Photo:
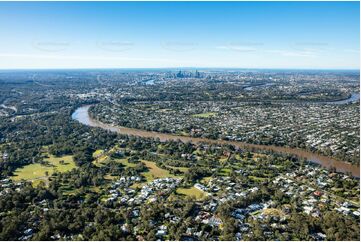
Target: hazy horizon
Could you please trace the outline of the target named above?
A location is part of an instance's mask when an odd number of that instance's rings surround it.
[[[272,69],[359,69],[359,27],[359,2],[50,2],[0,2],[0,69],[66,69],[141,68],[219,68]]]

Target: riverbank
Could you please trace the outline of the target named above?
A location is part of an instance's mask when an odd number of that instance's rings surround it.
[[[222,144],[230,144],[242,148],[251,148],[274,151],[276,152],[292,154],[318,164],[326,168],[335,168],[338,172],[349,173],[356,177],[360,176],[360,167],[349,163],[325,156],[313,153],[305,150],[294,148],[274,146],[272,145],[264,145],[250,144],[242,142],[221,140],[217,140],[202,138],[197,138],[167,134],[123,127],[119,127],[103,123],[90,117],[88,112],[90,105],[78,107],[72,115],[72,118],[83,124],[93,127],[98,127],[122,134],[131,135],[149,138],[158,138],[162,141],[173,140],[180,140],[184,142],[201,143],[199,142]]]

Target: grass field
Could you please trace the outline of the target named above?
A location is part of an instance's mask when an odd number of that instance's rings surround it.
[[[126,167],[134,167],[138,164],[128,162],[128,159],[126,158],[122,159],[115,159],[116,162],[120,163]]]
[[[195,156],[199,156],[205,154],[205,151],[204,150],[200,150],[198,147],[195,151],[194,150],[192,154],[197,155]]]
[[[113,160],[118,163],[122,164],[126,168],[130,167],[134,167],[138,164],[128,162],[128,159],[126,158],[121,159],[109,158],[107,155],[103,154],[103,155],[94,160],[93,163],[95,166],[100,167],[104,166],[107,163]],[[108,174],[104,176],[104,179],[108,180],[113,180],[118,178],[118,176],[113,176],[109,174]]]
[[[103,165],[107,163],[107,160],[108,156],[102,156],[96,159],[92,162],[95,166],[100,167],[105,166]]]
[[[266,178],[253,176],[249,176],[248,178],[256,182],[262,182],[268,179]]]
[[[48,162],[48,165],[42,165],[38,163],[25,166],[21,168],[15,169],[14,176],[10,177],[15,181],[25,180],[33,182],[33,186],[37,186],[41,181],[47,182],[49,177],[55,172],[66,172],[71,170],[76,167],[75,163],[72,156],[54,157],[56,156],[49,155],[49,158],[43,159]],[[64,164],[60,164],[60,160],[64,160]],[[48,172],[48,176],[46,176],[46,172]]]
[[[93,164],[98,167],[100,167],[104,165],[109,157],[104,151],[105,150],[97,150],[92,154],[94,155],[92,155],[94,159]]]
[[[153,181],[153,180],[158,178],[175,177],[182,177],[180,176],[176,176],[172,174],[167,170],[157,167],[155,162],[154,162],[142,160],[140,161],[143,162],[149,170],[150,171],[144,172],[142,172],[141,175],[142,175],[146,178],[146,182],[140,183],[136,183],[131,186],[131,188],[140,188],[147,184],[149,182]],[[129,163],[132,165],[134,164]]]
[[[263,212],[265,215],[280,216],[284,216],[284,211],[283,213],[280,209],[270,208],[266,208],[268,209],[264,209]]]
[[[253,158],[267,158],[267,155],[265,154],[253,153]]]
[[[104,177],[104,179],[110,181],[115,180],[119,178],[119,176],[115,176],[108,174],[107,173]]]
[[[178,170],[184,173],[185,172],[186,172],[190,169],[187,167],[182,167],[170,166],[166,166],[173,169]]]
[[[222,156],[223,157],[219,159],[220,163],[223,164],[228,160],[228,157]]]
[[[212,117],[217,115],[217,113],[213,112],[206,112],[208,113],[204,113],[196,114],[192,115],[192,117],[199,118],[207,118]]]
[[[143,163],[148,167],[149,171],[141,173],[146,178],[147,182],[149,182],[155,179],[159,178],[172,177],[176,177],[175,175],[171,174],[167,170],[157,167],[155,162],[148,161],[142,160]]]
[[[203,177],[200,181],[200,183],[204,184],[208,184],[208,182],[213,178],[211,177]]]
[[[80,189],[73,188],[71,185],[67,184],[62,184],[61,189],[63,195],[75,195],[79,190]],[[34,186],[34,183],[33,184]]]
[[[221,176],[229,176],[231,171],[231,169],[227,168],[222,168],[218,174]]]
[[[206,197],[206,193],[205,193],[198,189],[194,187],[190,187],[192,188],[179,188],[175,191],[179,194],[182,194],[186,196],[194,197],[198,200],[200,200]]]
[[[104,150],[96,150],[93,154],[92,156],[95,158],[96,158],[103,154],[104,152]]]

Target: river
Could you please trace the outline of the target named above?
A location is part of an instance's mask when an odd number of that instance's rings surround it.
[[[0,105],[2,108],[6,109],[10,109],[14,111],[15,112],[17,112],[17,108],[14,106],[8,106],[3,103],[3,104]]]
[[[275,84],[273,83],[267,83],[263,84],[257,84],[249,86],[244,87],[243,90],[247,91],[251,91],[256,88],[261,88],[272,86]]]
[[[77,108],[72,115],[72,118],[85,125],[93,127],[98,127],[115,132],[122,134],[131,135],[150,138],[158,138],[162,141],[171,140],[180,140],[183,142],[187,142],[198,143],[202,142],[222,144],[230,144],[240,148],[254,148],[258,149],[275,151],[276,152],[293,154],[299,157],[305,158],[310,161],[318,164],[326,168],[335,167],[337,171],[345,173],[350,172],[353,176],[358,177],[360,176],[360,170],[359,166],[358,166],[329,157],[322,155],[316,154],[305,150],[294,148],[274,146],[272,145],[262,145],[250,144],[242,142],[221,140],[217,140],[202,138],[197,138],[167,134],[136,129],[112,125],[103,123],[90,117],[88,112],[90,105],[88,105]]]
[[[342,100],[336,101],[332,101],[324,102],[322,103],[331,104],[346,104],[353,103],[357,102],[360,98],[360,93],[351,93],[351,96],[349,98]]]
[[[345,99],[340,100],[336,101],[309,101],[309,103],[323,104],[327,104],[338,105],[354,103],[360,100],[360,93],[351,93],[351,96]],[[263,84],[258,84],[244,87],[243,90],[247,91],[251,91],[256,88],[267,87],[274,85],[274,83],[267,83]]]

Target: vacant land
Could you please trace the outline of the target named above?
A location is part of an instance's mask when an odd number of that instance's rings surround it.
[[[175,191],[179,194],[182,194],[187,196],[194,197],[198,200],[199,200],[203,199],[206,195],[207,194],[198,189],[194,187],[190,187],[192,188],[179,188]]]
[[[172,177],[176,177],[176,176],[172,174],[167,170],[157,167],[155,162],[148,161],[142,160],[142,162],[146,165],[149,170],[147,172],[143,172],[142,175],[146,178],[147,182],[149,182],[155,179],[160,178]]]

